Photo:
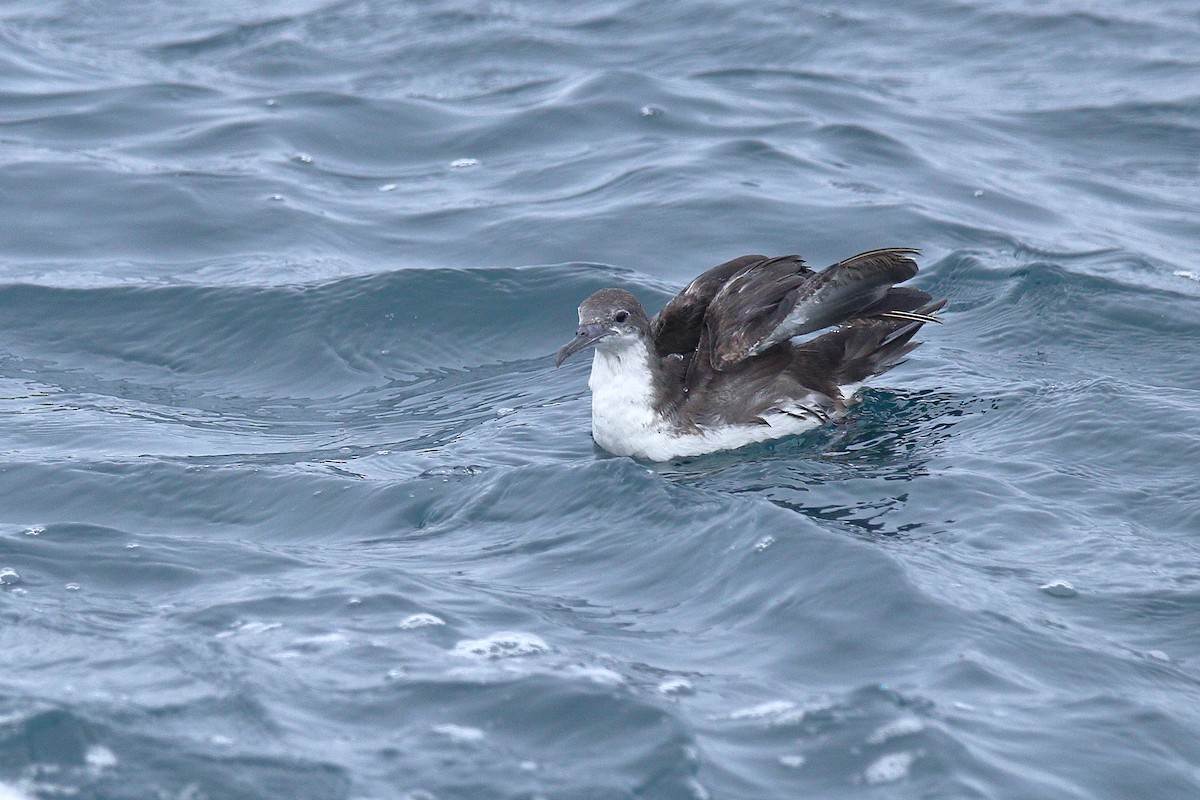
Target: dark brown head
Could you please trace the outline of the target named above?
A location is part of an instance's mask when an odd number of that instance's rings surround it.
[[[650,325],[648,317],[638,300],[628,291],[611,288],[597,291],[586,299],[579,307],[579,326],[575,338],[559,350],[556,357],[556,367],[573,353],[602,342],[607,346],[627,345],[639,339],[645,340],[649,338]]]

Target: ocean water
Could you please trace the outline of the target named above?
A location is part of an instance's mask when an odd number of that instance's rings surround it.
[[[1162,798],[1200,797],[1200,11],[1193,1],[961,0],[954,2],[497,2],[9,0],[0,16],[0,798],[446,800],[457,798]],[[802,253],[816,268],[870,247],[920,246],[921,286],[950,304],[909,362],[878,380],[846,423],[745,450],[654,465],[605,455],[590,441],[586,357],[554,369],[552,353],[573,335],[577,302],[602,285],[630,288],[653,310],[700,270],[744,252]]]

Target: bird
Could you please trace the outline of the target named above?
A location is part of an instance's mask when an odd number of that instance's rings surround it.
[[[934,315],[946,305],[921,289],[894,286],[917,276],[916,248],[896,247],[863,252],[815,272],[798,256],[744,255],[701,273],[651,318],[632,292],[608,287],[591,294],[578,307],[579,324],[574,338],[556,352],[556,368],[574,353],[594,348],[590,382],[593,441],[611,454],[657,462],[712,453],[797,434],[843,418],[859,400],[856,392],[866,379],[892,369],[920,344],[911,340],[923,324],[942,321]],[[832,328],[813,339],[796,338]]]

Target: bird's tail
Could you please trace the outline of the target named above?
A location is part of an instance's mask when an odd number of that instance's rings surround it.
[[[945,300],[930,301],[930,296],[920,290],[894,288],[871,310],[872,316],[856,318],[838,329],[805,343],[802,347],[810,358],[815,357],[825,364],[828,371],[833,374],[837,385],[857,384],[873,376],[884,373],[901,363],[920,343],[911,340],[923,325],[936,319],[934,315],[946,304]]]
[[[855,383],[886,372],[904,361],[906,356],[919,346],[920,342],[910,341],[927,321],[936,321],[935,313],[945,305],[945,299],[923,305],[914,309],[893,309],[880,313],[877,317],[853,321],[845,330],[844,354],[839,372],[842,384]]]

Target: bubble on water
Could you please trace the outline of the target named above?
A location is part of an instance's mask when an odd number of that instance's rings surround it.
[[[45,531],[45,526],[39,525],[34,525],[26,528],[23,532],[25,535],[32,536],[37,536]]]
[[[787,754],[779,757],[779,763],[787,767],[795,769],[802,767],[806,763],[806,759],[803,755],[795,754]]]
[[[268,99],[265,104],[269,108],[276,108],[279,106],[279,102],[275,99]]]
[[[4,567],[6,568],[0,568],[0,585],[14,585],[20,582],[21,579],[19,574],[12,568]]]
[[[466,742],[472,742],[482,740],[485,735],[484,731],[478,728],[447,723],[432,726],[432,730],[437,733],[447,736],[457,741]]]
[[[979,198],[984,196],[984,191],[982,190],[975,190],[973,194],[974,197]]]
[[[284,198],[282,194],[273,194],[269,196],[271,201],[282,201]]]
[[[868,766],[864,772],[863,777],[866,783],[873,785],[896,782],[907,777],[915,758],[914,753],[904,752],[886,754]]]
[[[398,188],[396,183],[388,183],[382,185],[377,188],[377,191],[384,193],[394,191]]]
[[[136,549],[140,547],[140,544],[136,543],[127,543],[125,546],[126,549]]]
[[[410,615],[401,621],[398,626],[402,629],[411,629],[423,627],[446,625],[444,620],[432,614],[423,612]]]
[[[657,689],[661,694],[669,696],[676,696],[689,695],[694,693],[694,688],[689,680],[679,677],[665,679],[658,684]]]
[[[479,160],[474,158],[460,158],[450,162],[450,167],[454,169],[460,169],[474,167],[479,165]]]
[[[64,588],[68,591],[78,591],[81,589],[81,585],[77,583],[67,583]]]
[[[385,675],[386,679],[391,681],[403,679],[407,673],[403,668],[394,668],[387,671]]]
[[[874,745],[882,744],[888,740],[922,732],[925,727],[923,721],[914,716],[905,716],[876,728],[866,739],[867,744]]]
[[[1078,592],[1070,583],[1064,580],[1058,579],[1039,586],[1040,590],[1051,596],[1061,598],[1069,598],[1077,596]]]
[[[294,160],[300,163],[307,164],[311,164],[313,161],[313,157],[309,154],[301,152],[302,153],[298,153],[294,156]]]
[[[775,537],[768,535],[758,541],[754,546],[754,550],[757,552],[763,552],[775,542]]]
[[[541,638],[533,634],[521,632],[498,632],[482,639],[464,640],[457,643],[451,652],[455,655],[464,657],[481,658],[492,660],[504,658],[537,655],[549,652],[550,648]]]
[[[650,105],[641,106],[640,113],[642,117],[656,117],[661,115],[664,113],[662,108]]]

